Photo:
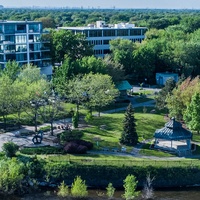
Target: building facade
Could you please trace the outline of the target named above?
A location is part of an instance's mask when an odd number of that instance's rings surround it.
[[[26,64],[32,64],[37,66],[41,69],[41,73],[48,75],[52,75],[52,69],[50,55],[50,46],[49,48],[50,43],[41,39],[43,34],[42,22],[26,21],[0,21],[0,67],[3,68],[5,67],[7,62],[15,60],[20,66]]]
[[[70,30],[75,34],[82,33],[80,34],[85,34],[87,40],[88,40],[89,44],[94,45],[94,55],[98,57],[104,57],[106,53],[107,54],[110,53],[110,48],[109,41],[118,38],[128,39],[134,42],[141,42],[145,37],[145,33],[148,29],[145,27],[137,27],[133,24],[126,23],[122,23],[113,25],[106,25],[104,21],[98,21],[97,20],[96,25],[90,24],[86,27],[58,27],[58,29]]]

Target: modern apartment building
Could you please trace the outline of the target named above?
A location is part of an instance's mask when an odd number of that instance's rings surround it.
[[[96,25],[92,24],[90,24],[86,27],[58,27],[58,29],[70,30],[75,34],[81,33],[86,35],[86,37],[90,44],[94,45],[94,55],[100,57],[104,57],[106,53],[107,54],[111,52],[110,51],[109,41],[118,38],[128,39],[134,42],[141,42],[145,37],[145,33],[147,29],[146,27],[137,27],[133,24],[126,23],[122,23],[113,25],[108,25],[103,21],[98,21],[97,20]]]
[[[50,50],[49,45],[50,45],[48,41],[41,40],[43,33],[42,22],[26,21],[0,21],[0,68],[4,68],[9,60],[11,61],[15,60],[21,65],[28,64],[32,64],[37,66],[41,68],[41,73],[51,76],[52,72],[52,68],[50,60]]]

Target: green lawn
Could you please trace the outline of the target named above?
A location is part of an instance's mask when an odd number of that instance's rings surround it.
[[[145,156],[149,156],[164,157],[171,157],[175,155],[173,154],[172,154],[158,150],[150,149],[150,145],[152,144],[145,144],[141,150],[140,149],[140,154]]]

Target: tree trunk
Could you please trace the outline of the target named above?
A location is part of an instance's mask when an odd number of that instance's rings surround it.
[[[51,136],[55,135],[53,133],[53,121],[50,122],[51,130],[50,129]]]
[[[35,128],[35,132],[37,132],[37,114],[36,112],[34,118]]]
[[[6,116],[7,115],[3,114],[4,127],[4,130],[8,129],[7,128],[7,123]]]

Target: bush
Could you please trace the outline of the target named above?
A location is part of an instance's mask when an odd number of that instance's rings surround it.
[[[88,148],[86,146],[80,145],[72,141],[72,142],[67,143],[65,147],[64,148],[65,152],[70,153],[79,154],[83,154],[87,152]]]
[[[12,160],[1,160],[0,163],[0,191],[5,193],[12,194],[16,192],[16,191],[19,192],[21,191],[22,182],[25,175],[25,168],[24,164],[20,162],[15,159],[10,159]]]
[[[70,142],[68,141],[76,140],[80,139],[83,135],[83,133],[81,132],[74,131],[68,130],[63,132],[59,135],[59,136],[61,143]]]
[[[67,185],[66,185],[64,181],[63,181],[59,187],[58,188],[58,194],[57,192],[58,196],[63,197],[67,197],[69,193],[69,189]]]
[[[138,196],[139,194],[140,193],[136,192],[136,189],[138,181],[136,181],[136,179],[134,175],[128,175],[124,181],[124,186],[123,184],[125,191],[125,192],[123,196],[126,200],[131,200]]]
[[[107,193],[107,195],[109,199],[113,198],[115,190],[115,189],[112,184],[113,183],[109,183],[107,189],[106,187]]]
[[[63,149],[61,148],[54,147],[48,146],[50,147],[45,147],[29,148],[24,148],[20,150],[21,153],[29,155],[33,155],[38,154],[36,155],[43,154],[60,154],[64,153]]]
[[[19,148],[19,146],[12,142],[6,142],[8,143],[4,143],[2,147],[3,151],[7,157],[14,157]]]
[[[92,143],[88,141],[82,140],[78,139],[80,140],[76,139],[78,140],[74,140],[72,141],[76,143],[76,144],[85,146],[89,149],[87,150],[91,150],[93,147],[93,143]]]
[[[89,111],[85,117],[85,121],[88,123],[92,121],[93,117],[92,113],[90,112]]]
[[[71,193],[73,197],[83,198],[88,196],[87,185],[86,187],[85,181],[82,180],[80,176],[77,176],[74,180],[74,182],[72,184]]]

